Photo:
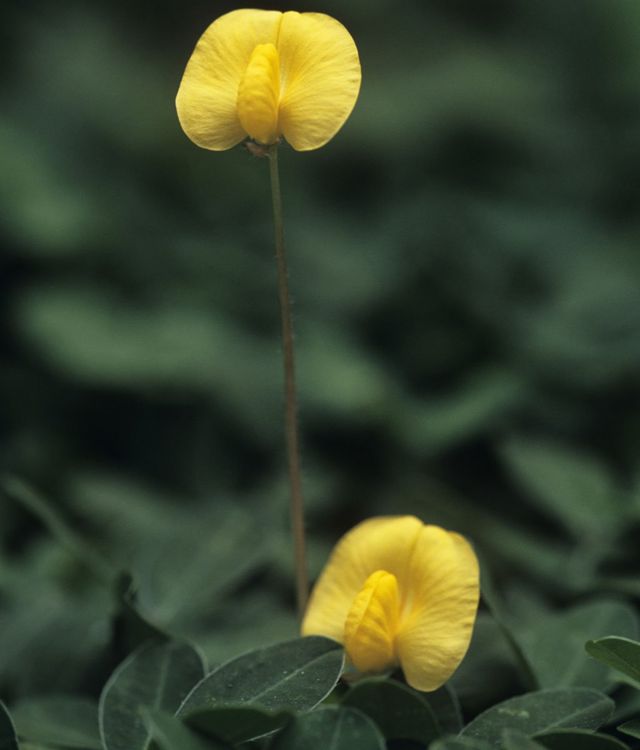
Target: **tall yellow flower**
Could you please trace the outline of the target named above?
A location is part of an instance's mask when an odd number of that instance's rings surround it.
[[[345,122],[354,107],[360,89],[361,71],[357,48],[348,31],[336,20],[324,14],[241,9],[225,14],[212,23],[199,40],[185,70],[176,101],[178,115],[182,128],[190,139],[199,146],[216,151],[232,148],[248,136],[263,144],[274,144],[282,135],[296,150],[305,151],[319,148],[332,138]]]
[[[382,672],[400,665],[407,681],[415,689],[430,691],[437,689],[452,675],[468,649],[479,600],[479,567],[474,551],[464,537],[436,526],[423,524],[416,516],[372,518],[356,526],[339,541],[313,591],[302,625],[302,635],[323,635],[343,643],[348,657],[357,670],[363,673]]]

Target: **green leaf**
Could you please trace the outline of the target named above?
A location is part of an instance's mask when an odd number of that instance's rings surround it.
[[[82,748],[82,750],[101,750],[102,746],[100,741],[97,704],[91,699],[68,695],[54,695],[25,699],[13,707],[12,712],[17,732],[20,737],[31,741],[62,746],[66,748]]]
[[[613,633],[627,637],[635,637],[637,633],[637,618],[634,610],[623,602],[607,599],[598,599],[574,607],[564,612],[537,620],[536,625],[521,637],[524,650],[542,688],[561,687],[586,687],[603,690],[609,687],[612,681],[609,669],[586,656],[584,649],[584,641]]]
[[[436,717],[427,701],[418,693],[396,681],[375,678],[359,681],[344,697],[342,704],[359,710],[373,720],[387,739],[405,739],[427,744],[441,734]]]
[[[227,746],[222,743],[203,738],[183,724],[180,720],[172,715],[156,711],[149,711],[144,713],[144,719],[148,734],[159,750],[226,750]]]
[[[418,693],[427,702],[436,718],[437,723],[443,732],[454,734],[460,732],[463,726],[462,714],[459,700],[455,691],[452,686],[447,683],[437,690],[429,693]]]
[[[549,750],[628,750],[628,746],[616,739],[607,735],[585,731],[569,729],[560,729],[545,733],[536,737],[536,741],[543,747]]]
[[[271,744],[269,750],[323,750],[329,749],[334,750],[385,750],[385,742],[382,735],[370,719],[355,709],[345,708],[326,707],[299,716],[277,736]]]
[[[502,734],[502,739],[501,750],[544,750],[542,745],[521,732],[513,729],[505,729]]]
[[[314,707],[332,691],[342,673],[344,658],[343,648],[334,641],[318,636],[297,639],[252,651],[228,662],[205,677],[190,693],[179,710],[179,715],[184,715],[200,709],[229,704],[245,703],[275,710],[305,711]]]
[[[182,716],[182,720],[187,724],[207,736],[222,740],[230,744],[234,744],[255,739],[280,729],[291,720],[291,714],[286,712],[273,713],[251,706],[222,706],[198,710]]]
[[[0,750],[19,750],[18,742],[13,724],[10,715],[8,711],[2,702],[0,702]]]
[[[135,651],[115,670],[102,691],[99,709],[100,733],[105,750],[147,750],[150,735],[142,715],[143,708],[160,709],[169,713],[175,712],[195,683],[203,677],[204,669],[201,657],[191,646],[179,642],[158,643],[152,642]]]
[[[491,750],[492,746],[482,740],[465,737],[451,737],[439,739],[429,745],[429,750]]]
[[[585,647],[588,654],[599,661],[623,673],[640,684],[640,643],[627,638],[611,636],[587,642]]]
[[[618,727],[618,730],[623,733],[635,738],[640,739],[640,719],[636,719],[626,722]]]
[[[486,740],[494,747],[499,747],[503,730],[515,729],[530,737],[558,727],[571,727],[589,729],[596,729],[608,720],[614,710],[614,703],[608,697],[594,690],[579,688],[543,690],[512,698],[490,708],[478,716],[463,729],[461,735]]]

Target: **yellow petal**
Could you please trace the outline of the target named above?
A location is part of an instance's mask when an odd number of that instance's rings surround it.
[[[280,94],[279,54],[274,44],[269,43],[256,46],[238,88],[237,104],[239,120],[245,131],[254,139],[263,144],[274,144],[278,139],[278,110]]]
[[[277,46],[280,54],[281,68],[282,94],[280,106],[280,128],[287,141],[298,151],[305,151],[319,148],[332,138],[345,122],[354,107],[360,89],[361,71],[357,48],[350,34],[337,20],[320,13],[299,13],[291,11],[283,15]]]
[[[212,23],[199,40],[188,62],[177,94],[176,103],[179,121],[185,133],[196,145],[212,150],[225,150],[241,142],[246,136],[237,111],[238,90],[254,49],[260,44],[277,44],[279,29],[283,14],[277,11],[242,9],[225,14]]]
[[[302,635],[324,635],[339,642],[344,642],[344,630],[347,617],[356,598],[369,576],[376,571],[384,570],[396,577],[400,592],[406,589],[409,576],[409,567],[412,551],[423,525],[419,519],[411,516],[379,517],[366,520],[347,533],[338,543],[314,588],[302,625]]]
[[[398,654],[407,682],[417,690],[432,691],[441,686],[457,668],[468,649],[479,600],[479,572],[477,559],[473,550],[464,537],[433,526],[424,526],[420,531],[410,566],[410,579],[411,597],[405,604],[406,610],[397,641]]]
[[[400,611],[400,599],[397,580],[395,576],[383,570],[378,570],[370,576],[355,599],[347,616],[344,631],[344,641],[345,649],[351,661],[359,672],[382,672],[397,664],[395,642]]]

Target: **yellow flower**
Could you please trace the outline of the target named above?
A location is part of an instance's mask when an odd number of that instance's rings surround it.
[[[324,14],[241,9],[225,14],[212,23],[199,40],[185,70],[176,99],[179,121],[187,136],[199,146],[216,151],[232,148],[248,136],[263,144],[274,144],[282,135],[296,150],[305,151],[319,148],[331,139],[345,122],[354,107],[360,89],[361,71],[357,48],[348,31],[336,20]]]
[[[458,666],[468,649],[479,600],[479,567],[474,551],[464,537],[436,526],[425,525],[414,516],[372,518],[360,523],[339,541],[313,591],[302,625],[302,635],[323,635],[342,643],[352,664],[362,673],[382,672],[401,665],[409,685],[419,690],[433,691],[445,683]]]

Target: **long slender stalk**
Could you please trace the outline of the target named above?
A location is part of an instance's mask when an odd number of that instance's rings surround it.
[[[285,413],[284,418],[287,449],[291,505],[290,509],[294,548],[296,591],[298,614],[301,619],[306,607],[308,592],[308,579],[305,543],[304,510],[301,475],[297,412],[297,401],[295,375],[294,340],[288,280],[288,272],[284,240],[283,216],[278,161],[278,145],[274,144],[268,151],[270,169],[278,281],[278,291],[281,321],[284,374]]]

